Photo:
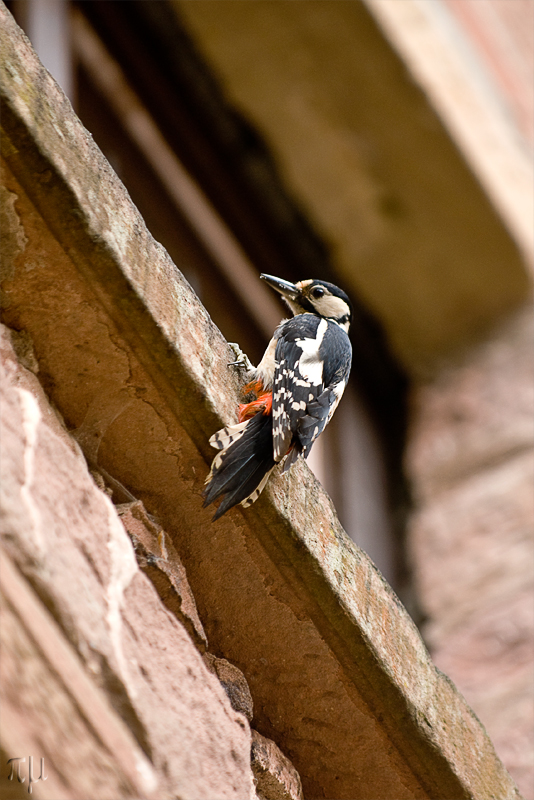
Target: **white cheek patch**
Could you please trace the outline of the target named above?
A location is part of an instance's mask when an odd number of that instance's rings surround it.
[[[334,319],[340,319],[349,313],[349,309],[346,302],[342,299],[328,294],[318,300],[314,300],[314,304],[316,309],[322,316]]]

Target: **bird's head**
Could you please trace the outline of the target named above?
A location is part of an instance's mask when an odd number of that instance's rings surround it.
[[[335,322],[348,333],[352,317],[352,305],[346,293],[331,283],[319,280],[304,280],[294,284],[270,275],[261,274],[261,278],[272,288],[279,293],[294,314],[311,313]]]

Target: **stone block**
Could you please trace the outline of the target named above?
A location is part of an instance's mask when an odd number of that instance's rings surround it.
[[[218,658],[206,652],[204,659],[208,667],[219,679],[228,697],[233,708],[237,711],[241,713],[251,722],[253,718],[253,701],[249,686],[243,673],[236,667],[227,660],[223,658]]]
[[[177,617],[188,631],[200,652],[205,652],[207,645],[207,638],[198,614],[193,594],[189,585],[184,567],[172,542],[157,522],[148,515],[141,501],[136,501],[132,503],[119,505],[116,510],[132,541],[139,566],[152,582],[166,607]]]
[[[57,624],[4,552],[0,549],[1,592],[0,597],[1,624],[0,695],[2,722],[0,733],[2,752],[6,757],[1,766],[0,791],[3,797],[20,798],[29,794],[29,755],[33,760],[33,776],[44,778],[31,787],[33,796],[46,800],[84,800],[89,797],[101,800],[136,797],[165,799],[171,797],[164,779],[159,779],[148,758],[111,705],[105,692],[97,687]],[[7,758],[25,758],[20,765],[20,783],[17,768],[10,784]],[[41,773],[41,758],[44,762]]]
[[[299,774],[290,761],[280,750],[275,743],[252,730],[251,763],[255,781],[258,800],[303,800],[302,788]]]
[[[420,604],[426,620],[423,631],[436,665],[454,680],[487,729],[509,770],[529,799],[534,774],[534,686],[532,682],[534,659],[534,366],[532,355],[534,319],[530,305],[497,327],[490,338],[449,363],[436,378],[416,391],[412,435],[407,461],[417,506],[409,521],[408,546]]]
[[[500,756],[528,800],[532,797],[534,770],[534,593],[531,586],[527,586],[521,591],[515,590],[485,607],[481,604],[477,611],[465,617],[455,630],[444,635],[439,622],[432,624],[434,644],[432,650],[434,661],[458,686],[485,726]]]

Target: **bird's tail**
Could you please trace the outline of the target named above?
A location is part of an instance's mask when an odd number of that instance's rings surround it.
[[[253,417],[238,424],[224,428],[211,437],[210,444],[221,451],[215,456],[203,493],[205,507],[221,496],[225,496],[212,519],[216,520],[228,510],[240,502],[246,508],[255,501],[263,489],[270,473],[274,466],[272,429],[273,419],[271,414],[258,413]]]

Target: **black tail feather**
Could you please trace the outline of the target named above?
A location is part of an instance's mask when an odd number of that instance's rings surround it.
[[[275,463],[273,459],[272,464],[263,462],[259,463],[253,473],[249,475],[245,482],[237,487],[233,492],[225,494],[223,501],[220,504],[213,518],[214,522],[228,510],[250,496],[260,484],[264,477],[273,467]]]
[[[250,421],[241,437],[215,457],[210,481],[203,493],[205,507],[220,497],[225,496],[214,516],[214,521],[231,508],[249,497],[260,484],[263,479],[274,466],[272,431],[272,415],[257,414]],[[217,460],[221,461],[216,467]]]
[[[218,497],[231,491],[242,476],[248,474],[247,465],[252,466],[251,463],[254,458],[254,454],[240,457],[238,453],[231,453],[229,448],[228,456],[224,453],[221,467],[215,468],[213,476],[208,486],[204,491],[204,507],[210,504]]]

